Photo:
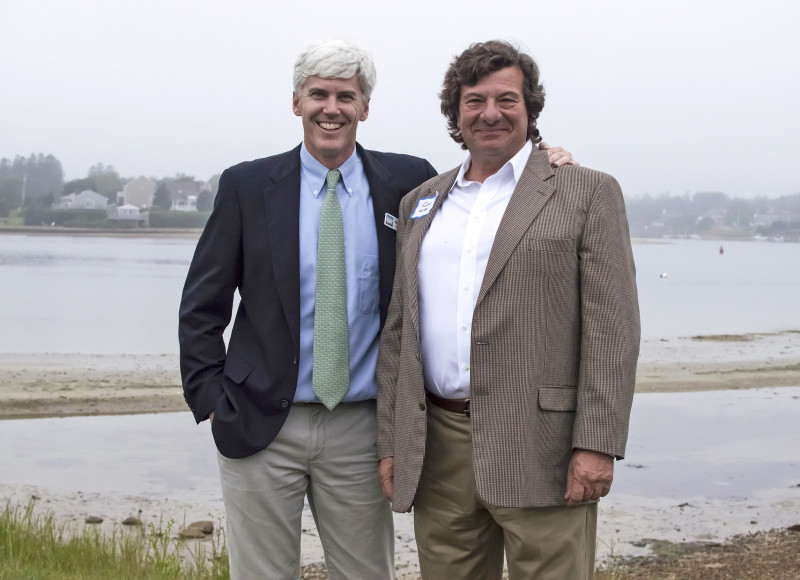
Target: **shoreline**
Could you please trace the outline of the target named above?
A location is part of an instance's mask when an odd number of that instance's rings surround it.
[[[177,354],[148,355],[114,354],[5,354],[0,354],[0,420],[7,419],[172,412],[188,410],[183,398]],[[644,340],[641,345],[636,388],[636,393],[683,392],[800,386],[800,330],[788,330],[783,332]]]
[[[666,455],[655,446],[649,460],[639,463],[632,448],[630,457],[617,465],[629,475],[620,478],[616,489],[599,503],[597,565],[616,569],[625,559],[633,569],[635,578],[650,579],[665,577],[637,575],[637,562],[653,560],[669,571],[674,553],[722,547],[732,542],[744,560],[759,547],[757,534],[800,528],[800,481],[791,470],[780,469],[760,485],[719,494],[709,488],[672,484],[641,487],[630,479],[631,472],[656,467],[661,460],[673,463],[685,453]],[[47,453],[47,440],[33,441],[30,436],[63,433],[65,441],[82,440],[81,432],[98,433],[89,421],[69,422],[74,426],[66,431],[59,427],[61,420],[47,423],[9,426],[8,434],[27,431],[22,440],[31,442],[44,454],[34,453],[33,463],[63,462],[67,469],[63,477],[42,478],[42,469],[34,466],[31,478],[25,478],[27,460],[14,477],[13,464],[18,452],[10,450],[11,480],[0,482],[0,496],[11,509],[23,510],[35,498],[34,517],[52,516],[59,525],[80,530],[89,516],[103,519],[96,529],[104,534],[118,533],[125,518],[137,516],[151,533],[172,521],[171,539],[193,522],[211,520],[217,530],[224,526],[225,516],[213,462],[191,460],[196,469],[177,468],[178,479],[163,479],[182,483],[169,489],[149,484],[151,478],[165,477],[164,460],[152,458],[147,450],[124,454],[118,467],[129,472],[127,476],[141,483],[114,485],[114,477],[106,480],[101,469],[91,468],[83,475],[74,467],[88,461],[114,469],[108,458],[113,449],[106,444],[65,447],[65,453]],[[393,514],[395,530],[395,564],[399,580],[418,580],[419,576],[412,513]],[[302,579],[325,579],[322,547],[310,509],[306,504],[301,518]],[[733,400],[744,396],[749,404],[738,413],[759,407],[759,401],[781,399],[783,422],[800,399],[800,387],[783,389],[765,388],[732,395]],[[211,445],[207,433],[196,439],[187,416],[183,456],[193,454],[198,445]],[[718,407],[727,393],[722,390],[710,400],[707,394],[694,393]],[[684,475],[696,483],[707,480],[696,466]],[[202,544],[208,553],[211,539],[189,540],[189,551]],[[740,463],[763,452],[746,445]],[[794,463],[785,449],[777,454],[785,467]],[[711,485],[725,485],[733,471],[711,480]],[[122,432],[131,435],[131,422],[119,424]],[[732,459],[729,448],[719,459],[724,463]],[[160,429],[156,423],[142,422],[135,424]],[[643,394],[643,400],[649,400],[652,412],[653,395]],[[688,455],[689,463],[707,455]],[[707,449],[717,451],[721,438]],[[796,566],[785,571],[800,572],[800,560]],[[179,417],[168,417],[169,421],[185,422]],[[177,448],[168,444],[164,446],[174,454]],[[786,432],[778,426],[772,436]],[[626,578],[631,576],[599,576],[603,578]],[[696,567],[705,572],[704,561]],[[730,538],[744,536],[738,543]],[[663,430],[665,442],[671,436]],[[43,468],[54,473],[52,466]],[[674,398],[667,395],[664,402]]]
[[[0,419],[11,419],[174,412],[188,412],[180,385],[177,355],[92,355],[50,354],[0,354]],[[600,523],[598,529],[598,565],[622,557],[648,556],[655,553],[654,543],[721,543],[738,534],[783,528],[799,523],[794,515],[800,507],[800,481],[792,481],[790,486],[782,485],[747,498],[715,499],[681,494],[675,497],[653,497],[614,493],[600,503]],[[800,331],[792,330],[776,333],[643,340],[637,377],[637,393],[691,392],[800,386]],[[144,524],[174,521],[173,536],[194,520],[212,520],[217,527],[225,522],[222,499],[194,499],[189,487],[186,495],[159,498],[110,492],[102,493],[65,489],[58,481],[46,486],[0,482],[0,495],[11,506],[24,506],[35,496],[37,514],[51,512],[60,524],[82,526],[87,516],[101,516],[104,520],[99,529],[109,533],[120,525],[123,519],[140,514]],[[418,566],[411,514],[395,514],[396,566],[399,579],[418,579]],[[306,506],[302,518],[302,560],[305,578],[323,578],[315,575],[324,557],[310,510]],[[622,462],[620,468],[641,468]]]
[[[57,236],[98,237],[160,237],[198,239],[204,228],[152,228],[148,227],[138,228],[78,228],[58,226],[24,226],[4,225],[0,224],[0,234]],[[768,242],[772,244],[772,240],[761,240],[754,237],[724,236],[700,237],[693,238],[686,236],[670,236],[668,237],[631,237],[631,243],[635,245],[652,244],[668,244],[675,241],[682,240],[712,241],[723,242]],[[797,243],[791,241],[779,243]]]
[[[0,234],[30,235],[37,236],[65,236],[88,237],[156,237],[177,238],[198,239],[202,232],[203,228],[95,228],[68,228],[60,226],[0,226]]]

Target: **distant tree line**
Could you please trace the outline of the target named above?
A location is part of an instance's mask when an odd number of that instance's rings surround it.
[[[21,209],[25,215],[25,223],[61,223],[60,214],[47,214],[53,204],[63,196],[90,190],[106,197],[112,205],[120,202],[119,195],[130,178],[120,176],[113,166],[99,163],[90,167],[86,177],[64,182],[62,165],[54,155],[38,153],[28,157],[18,156],[12,161],[6,158],[0,159],[0,217],[7,217],[11,211]],[[178,173],[174,178],[153,179],[158,185],[153,202],[153,211],[169,211],[173,203],[167,186],[167,182],[194,181],[193,177]],[[209,179],[208,186],[197,193],[197,210],[203,214],[211,211],[218,186],[219,174]],[[173,220],[177,223],[195,223],[197,218],[177,217]],[[82,220],[88,219],[83,215]]]
[[[74,193],[79,193],[86,190],[90,190],[100,194],[107,198],[113,203],[117,203],[117,196],[129,179],[121,177],[112,165],[106,165],[99,163],[90,167],[87,177],[73,180],[64,183],[62,195],[68,195]]]
[[[794,239],[800,236],[800,193],[773,199],[759,196],[753,199],[733,198],[722,192],[700,192],[681,196],[660,195],[655,197],[648,195],[625,198],[631,234],[636,237],[711,235],[724,232],[746,235],[782,236]],[[111,203],[119,203],[117,197],[130,178],[120,176],[113,166],[100,163],[91,166],[86,177],[64,182],[61,163],[55,156],[40,154],[27,157],[17,156],[13,161],[3,158],[0,162],[0,217],[7,217],[11,211],[21,208],[25,211],[27,223],[56,223],[57,217],[43,214],[63,195],[91,190],[108,198]],[[158,184],[154,195],[151,216],[155,212],[168,212],[173,204],[168,184],[195,180],[190,176],[179,174],[172,178],[154,179]],[[211,211],[218,187],[219,174],[209,179],[208,186],[197,193],[197,210],[203,214]],[[173,221],[181,224],[195,223],[197,218],[176,216]],[[157,222],[170,219],[162,216]]]
[[[37,155],[32,154],[28,157],[17,156],[13,161],[5,158],[0,160],[0,217],[6,217],[11,210],[34,205],[49,205],[62,194],[63,182],[63,172],[61,164],[53,155],[45,155],[41,153]]]
[[[635,237],[685,236],[721,233],[725,231],[745,235],[775,236],[789,234],[795,236],[800,229],[800,193],[776,198],[757,197],[752,199],[732,198],[721,192],[699,192],[692,195],[672,196],[665,194],[654,197],[649,195],[626,198],[626,207],[631,233]]]

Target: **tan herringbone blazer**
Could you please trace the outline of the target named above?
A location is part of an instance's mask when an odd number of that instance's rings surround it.
[[[621,458],[625,450],[639,344],[640,329],[634,266],[623,199],[618,183],[612,176],[581,167],[550,168],[546,153],[534,150],[511,198],[497,232],[475,308],[471,336],[471,416],[474,468],[478,492],[484,503],[507,507],[563,506],[568,464],[574,448],[594,450]],[[388,318],[382,334],[378,366],[378,447],[380,458],[394,456],[394,511],[407,511],[412,506],[422,467],[426,436],[426,405],[419,341],[417,266],[422,239],[457,176],[458,167],[426,182],[406,196],[400,206],[396,273]],[[431,212],[423,218],[409,219],[419,199],[439,193]]]

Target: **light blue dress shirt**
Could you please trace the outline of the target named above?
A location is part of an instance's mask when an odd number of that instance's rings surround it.
[[[336,192],[342,208],[345,246],[350,368],[350,390],[342,401],[350,402],[376,398],[375,366],[377,359],[380,324],[379,291],[378,244],[372,200],[361,160],[355,150],[352,155],[339,169],[342,176],[337,185]],[[295,402],[319,402],[313,392],[312,374],[317,248],[321,207],[326,194],[325,181],[328,169],[313,157],[303,144],[300,154],[301,161],[300,212],[300,344],[299,371]]]

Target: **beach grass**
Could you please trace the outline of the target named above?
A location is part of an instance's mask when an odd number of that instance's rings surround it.
[[[210,554],[202,543],[189,543],[171,538],[173,521],[157,526],[116,527],[109,533],[104,533],[90,525],[80,526],[55,523],[52,513],[35,514],[33,499],[26,507],[6,505],[0,513],[0,580],[180,580],[227,580],[229,576],[227,555],[219,536],[213,538]]]

